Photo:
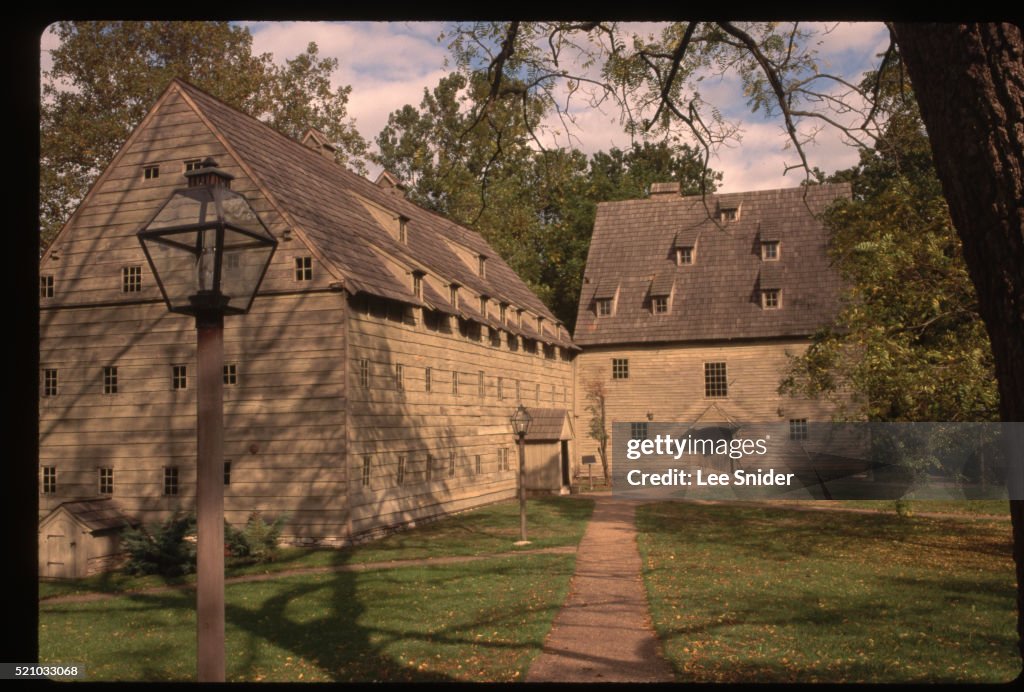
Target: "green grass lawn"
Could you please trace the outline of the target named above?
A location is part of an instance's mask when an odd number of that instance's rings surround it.
[[[520,549],[512,544],[519,539],[519,502],[506,502],[490,505],[426,524],[416,529],[397,533],[380,540],[342,549],[281,548],[275,562],[227,569],[227,577],[336,565],[450,556],[479,555],[579,544],[593,509],[593,501],[585,498],[567,497],[530,499],[527,504],[528,535],[531,544]],[[178,584],[195,583],[194,574],[177,580],[153,576],[136,577],[119,572],[111,572],[79,580],[44,581],[39,584],[39,598],[96,592],[115,593]]]
[[[284,574],[270,580],[229,584],[226,588],[227,680],[306,681],[513,681],[523,678],[566,597],[576,556],[522,554],[449,565],[415,566],[359,572]],[[195,675],[194,591],[117,594],[101,600],[74,602],[49,599],[40,601],[40,661],[84,663],[90,680],[193,680]],[[511,543],[518,538],[518,504],[506,503],[469,512],[376,542],[344,550],[288,551],[283,559],[268,566],[243,568],[244,572],[459,555],[487,556],[512,550]],[[532,548],[578,544],[593,508],[593,500],[577,498],[531,499],[527,512]],[[51,596],[97,589],[126,591],[161,584],[156,578],[115,577],[46,585],[40,590]]]
[[[227,680],[235,681],[513,681],[521,679],[539,650],[555,616],[565,599],[576,559],[571,555],[524,555],[455,565],[339,573],[282,576],[276,580],[233,584],[226,587],[226,634]],[[195,637],[194,596],[188,592],[165,592],[157,594],[139,594],[83,603],[43,603],[40,614],[40,662],[84,662],[90,680],[195,680]]]
[[[776,682],[1007,682],[1021,671],[1016,651],[1014,574],[1009,523],[831,512],[793,512],[782,509],[661,503],[637,508],[638,539],[654,624],[679,681]]]

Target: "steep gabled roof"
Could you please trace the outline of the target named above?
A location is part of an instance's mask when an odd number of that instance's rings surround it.
[[[480,235],[421,207],[394,193],[392,186],[380,186],[348,170],[310,148],[279,133],[258,120],[240,112],[186,82],[176,79],[171,88],[179,88],[207,121],[258,184],[334,272],[351,292],[362,292],[421,305],[412,292],[412,283],[388,269],[382,255],[411,271],[420,269],[447,282],[454,282],[473,293],[510,303],[553,321],[557,319]],[[407,242],[400,242],[381,221],[388,213],[407,221]],[[487,258],[485,278],[478,275],[476,267],[468,265],[453,248],[460,248],[466,256]],[[443,302],[428,289],[423,297],[429,304]],[[570,340],[559,340],[559,344],[574,348]],[[515,326],[502,327],[516,333]]]
[[[827,232],[817,217],[833,200],[851,196],[848,183],[722,195],[681,197],[661,194],[648,199],[603,203],[598,206],[573,340],[581,346],[632,343],[807,336],[832,319],[839,307],[840,279],[826,258]],[[673,287],[668,313],[656,314],[651,310],[650,295],[665,294],[665,286]],[[762,309],[761,290],[771,288],[782,289],[781,309]],[[613,315],[596,317],[595,299],[609,296],[618,288]],[[761,259],[761,242],[778,241],[779,259],[766,261]],[[675,247],[693,247],[693,264],[676,266]],[[708,215],[725,208],[738,210],[738,220],[720,223]]]

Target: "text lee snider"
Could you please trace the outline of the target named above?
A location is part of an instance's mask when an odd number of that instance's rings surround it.
[[[705,475],[701,469],[691,472],[673,469],[660,473],[645,473],[633,468],[627,475],[627,482],[634,486],[664,486],[668,485],[687,486],[723,486],[732,485],[736,486],[767,485],[790,486],[795,474],[791,473],[776,473],[773,468],[766,471],[759,469],[755,472],[740,470],[734,471],[731,477],[726,473],[709,473]]]

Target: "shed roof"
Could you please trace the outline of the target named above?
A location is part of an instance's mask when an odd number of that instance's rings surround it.
[[[819,218],[827,206],[837,199],[851,197],[848,183],[702,197],[659,196],[647,199],[602,203],[598,207],[573,340],[580,346],[673,341],[694,341],[807,336],[832,319],[838,310],[841,282],[826,253],[827,233]],[[660,288],[672,278],[675,293],[668,313],[653,314],[646,299],[655,282]],[[765,280],[786,291],[783,309],[763,310],[758,291],[763,268]],[[597,318],[594,300],[605,296],[607,285],[619,286],[614,314]],[[761,239],[777,239],[786,238],[777,260],[761,261]],[[674,247],[693,245],[699,236],[700,246],[692,264],[676,266]],[[722,223],[708,215],[711,209],[741,206],[739,220]]]
[[[529,431],[523,439],[528,442],[547,441],[554,441],[563,439],[563,432],[567,416],[567,410],[558,408],[541,408],[527,407],[527,411],[532,419]]]
[[[92,532],[136,526],[139,522],[135,519],[125,515],[114,501],[108,498],[96,498],[98,499],[79,500],[64,502],[57,506],[48,516],[51,516],[59,511],[65,511]]]

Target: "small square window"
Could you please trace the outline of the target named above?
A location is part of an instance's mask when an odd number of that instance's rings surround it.
[[[406,456],[399,454],[396,471],[396,484],[400,486],[404,482],[406,467]]]
[[[185,172],[189,172],[195,170],[201,169],[201,159],[190,159],[184,161],[184,168]]]
[[[56,467],[52,466],[42,466],[42,493],[46,495],[52,495],[56,493],[57,485],[57,480]]]
[[[628,359],[612,359],[612,379],[629,379],[629,363]]]
[[[172,389],[177,390],[182,390],[187,389],[187,366],[183,365],[172,365]]]
[[[168,496],[179,495],[179,472],[178,467],[164,467],[163,495]]]
[[[359,359],[359,381],[361,388],[368,389],[370,385],[370,374],[369,361],[366,359]]]
[[[233,363],[231,364],[225,364],[223,367],[223,381],[224,385],[237,385],[237,365]]]
[[[630,424],[630,439],[635,440],[642,440],[647,439],[648,433],[648,424],[645,422],[641,422],[637,423],[635,422]]]
[[[694,247],[676,247],[676,263],[678,266],[691,265],[694,263]]]
[[[116,394],[118,391],[118,370],[116,366],[107,366],[103,368],[103,390],[105,394]]]
[[[404,391],[404,369],[402,364],[395,364],[394,379],[396,390],[400,391]]]
[[[808,439],[808,432],[807,419],[790,419],[789,422],[791,440],[804,440]]]
[[[295,269],[295,281],[312,281],[312,257],[294,257]]]
[[[57,369],[44,369],[43,374],[43,396],[50,397],[55,397],[58,393],[58,373]]]
[[[722,362],[704,363],[705,389],[705,396],[709,398],[722,398],[727,397],[728,389],[726,363]]]
[[[40,298],[54,298],[54,279],[53,275],[44,275],[40,277]]]
[[[145,166],[143,169],[143,176],[145,180],[154,179],[158,179],[160,171],[158,165],[153,165],[151,166]]]
[[[474,456],[474,464],[475,474],[480,475],[482,472],[482,456],[478,454]]]
[[[448,473],[448,478],[450,479],[455,478],[456,474],[456,456],[455,452],[450,452],[449,456]]]
[[[654,314],[664,314],[668,312],[668,296],[654,296],[652,299],[652,309]]]
[[[612,300],[609,298],[605,298],[596,300],[596,313],[598,317],[604,317],[612,315]]]
[[[362,462],[362,487],[369,487],[371,478],[371,455],[364,455]]]
[[[762,309],[779,309],[781,306],[781,291],[778,289],[766,289],[761,291],[762,303]]]
[[[779,252],[780,250],[780,246],[778,241],[763,241],[761,244],[761,250],[762,260],[769,261],[778,260],[780,256]]]
[[[122,293],[141,292],[141,281],[142,271],[141,266],[128,266],[122,268]]]
[[[98,492],[102,495],[113,495],[113,468],[98,468]]]
[[[231,482],[232,463],[229,459],[224,462],[224,486],[230,486]]]

